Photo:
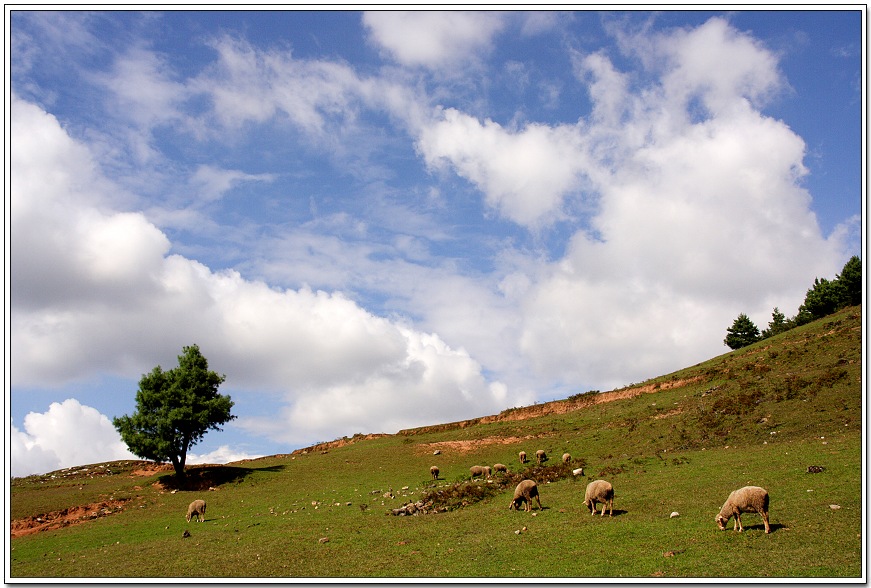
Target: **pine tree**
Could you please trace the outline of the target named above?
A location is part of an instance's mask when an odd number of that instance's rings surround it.
[[[746,314],[742,313],[735,319],[732,326],[727,331],[727,335],[723,343],[734,350],[754,343],[760,340],[760,333],[758,328]]]

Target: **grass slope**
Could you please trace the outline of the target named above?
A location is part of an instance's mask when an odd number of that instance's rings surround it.
[[[14,538],[9,551],[11,578],[170,577],[407,578],[535,577],[680,578],[863,577],[862,506],[862,366],[861,309],[856,307],[743,349],[627,389],[510,411],[463,425],[430,427],[293,454],[192,470],[197,490],[172,490],[169,472],[142,473],[143,462],[116,462],[11,480],[12,520],[65,510],[75,518],[77,505],[105,504],[82,523]],[[586,467],[586,478],[568,477],[540,485],[543,511],[509,512],[510,487],[479,500],[443,513],[403,517],[386,514],[426,493],[465,483],[470,465],[507,464],[511,473],[524,470],[516,455],[522,449],[531,455],[541,447],[556,462],[565,450]],[[758,515],[744,515],[745,533],[717,530],[713,518],[731,490],[750,484],[765,486],[771,494],[772,534],[765,535]],[[585,483],[600,476],[613,482],[616,494],[614,518],[592,517],[582,504]],[[186,523],[186,505],[197,497],[208,502],[206,523]],[[429,466],[441,467],[440,480],[430,480]],[[823,473],[807,473],[809,465],[824,466]]]

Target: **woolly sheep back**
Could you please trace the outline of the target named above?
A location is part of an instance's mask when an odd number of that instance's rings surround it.
[[[515,509],[520,511],[520,505],[525,503],[525,510],[528,512],[532,510],[532,500],[534,497],[538,505],[540,511],[542,507],[536,481],[528,479],[524,479],[519,483],[515,489],[513,497],[509,505],[509,510]]]
[[[205,518],[206,504],[204,500],[198,500],[195,500],[189,505],[186,517],[187,522],[190,522],[193,516],[197,516],[197,522],[204,522]]]
[[[602,507],[601,516],[605,516],[606,506],[609,511],[609,516],[613,516],[613,505],[614,493],[613,486],[608,482],[604,480],[595,480],[587,485],[585,492],[584,505],[590,509],[591,515],[596,515],[597,503],[602,503]]]
[[[491,475],[492,469],[488,466],[481,466],[478,465],[470,467],[471,479],[480,476],[486,476],[488,479]]]
[[[733,515],[735,518],[734,531],[743,532],[743,527],[740,516],[742,513],[751,512],[758,513],[762,517],[766,534],[770,533],[769,514],[769,495],[766,489],[756,486],[748,486],[732,491],[715,519],[720,530],[725,530],[728,521]]]

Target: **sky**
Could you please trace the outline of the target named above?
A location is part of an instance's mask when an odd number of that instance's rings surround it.
[[[219,392],[232,396],[236,418],[192,448],[188,463],[219,463],[278,453],[359,433],[394,433],[401,429],[478,417],[592,390],[610,390],[674,371],[727,352],[725,331],[741,312],[765,329],[775,307],[793,317],[816,277],[832,279],[863,246],[863,8],[834,10],[496,12],[220,11],[32,11],[7,8],[8,37],[6,258],[7,274],[7,452],[12,476],[133,457],[112,425],[112,418],[134,412],[139,379],[158,365],[171,370],[185,346],[197,344],[213,370],[227,377]]]

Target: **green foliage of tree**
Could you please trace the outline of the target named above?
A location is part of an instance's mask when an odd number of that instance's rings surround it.
[[[760,340],[760,333],[758,328],[746,314],[742,313],[735,319],[732,326],[727,330],[727,334],[724,343],[733,350],[741,348],[756,342]]]
[[[797,319],[798,324],[803,324],[826,316],[836,311],[839,307],[840,302],[843,298],[841,285],[837,280],[831,281],[824,278],[816,278],[813,287],[807,291],[806,297],[804,302],[799,308]]]
[[[862,304],[862,264],[860,258],[854,255],[845,265],[840,273],[832,280],[816,278],[813,287],[808,290],[804,302],[799,308],[798,313],[788,320],[776,306],[773,311],[772,320],[761,334],[761,338],[767,338],[829,315],[845,307]],[[725,343],[735,350],[733,344],[745,346],[739,334],[732,335],[732,329],[728,329],[730,334]]]
[[[218,389],[226,377],[209,370],[207,360],[201,353],[197,345],[183,347],[183,355],[178,356],[178,367],[164,372],[159,365],[141,378],[136,398],[136,410],[133,415],[114,418],[113,423],[131,452],[142,458],[158,461],[169,461],[173,464],[177,477],[183,478],[187,453],[189,449],[200,441],[208,430],[221,430],[220,426],[235,418],[230,412],[234,404],[228,395],[218,395]]]
[[[854,255],[845,265],[840,274],[836,277],[836,281],[841,285],[841,296],[840,307],[859,305],[862,301],[862,264],[860,258]]]
[[[762,338],[767,338],[789,330],[791,326],[785,315],[776,306],[772,312],[772,320],[768,323],[768,328],[763,331],[761,335]]]

